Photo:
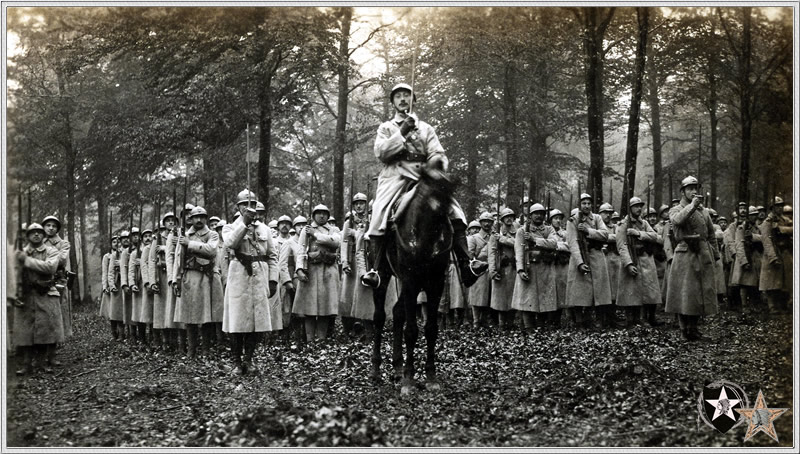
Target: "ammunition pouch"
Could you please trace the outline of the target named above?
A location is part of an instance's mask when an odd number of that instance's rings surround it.
[[[30,285],[30,287],[41,295],[46,295],[55,284],[55,280],[52,276],[44,277],[36,273],[28,273],[28,282]]]
[[[619,254],[617,247],[616,242],[609,242],[607,243],[606,244],[606,253],[610,253]]]
[[[557,251],[556,254],[556,263],[559,265],[568,265],[571,257],[571,253],[566,251]]]
[[[602,251],[604,244],[605,246],[607,242],[590,239],[587,239],[587,245],[588,249],[594,249]]]
[[[308,264],[319,264],[332,265],[337,262],[337,254],[321,248],[315,251],[310,251],[308,254]]]
[[[248,276],[253,276],[252,263],[255,262],[264,262],[268,261],[268,257],[265,255],[261,255],[253,256],[244,254],[237,251],[233,251],[236,260],[238,261],[244,266]]]
[[[187,259],[185,267],[184,266],[185,271],[193,270],[194,271],[198,271],[209,276],[213,275],[214,270],[215,266],[213,262],[206,264],[202,264],[198,263],[195,257],[191,257]]]
[[[684,242],[686,243],[689,250],[690,251],[695,254],[700,253],[702,245],[703,239],[698,237],[696,238],[684,238]]]
[[[510,265],[514,265],[516,261],[512,258],[508,256],[503,255],[500,260],[500,268],[504,268]]]
[[[667,260],[667,256],[665,251],[663,247],[659,245],[655,249],[653,255],[656,261],[660,262],[664,262]]]
[[[556,261],[557,257],[557,251],[548,249],[533,248],[529,253],[530,261],[534,263],[538,263],[551,264]]]

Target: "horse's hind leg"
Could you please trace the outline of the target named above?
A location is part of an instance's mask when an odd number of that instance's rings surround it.
[[[436,375],[435,354],[435,349],[438,336],[439,327],[436,320],[439,316],[438,308],[443,287],[436,283],[431,283],[434,288],[425,290],[431,296],[426,304],[428,308],[429,316],[424,327],[424,333],[426,341],[426,363],[425,367],[426,375],[426,388],[430,390],[439,390],[441,387]]]
[[[374,338],[372,358],[372,369],[370,377],[375,384],[380,383],[381,379],[380,364],[381,366],[381,352],[383,331],[386,317],[385,308],[385,301],[388,284],[388,279],[382,281],[381,285],[373,290],[374,314],[373,318],[374,324]]]
[[[415,371],[414,360],[414,350],[418,338],[419,330],[415,321],[416,309],[416,296],[419,292],[419,287],[408,280],[403,282],[401,301],[405,312],[407,323],[405,323],[404,336],[406,347],[406,357],[404,375],[401,390],[401,394],[409,394],[413,392],[415,387],[414,378]],[[429,313],[428,324],[432,318]]]
[[[398,301],[393,308],[393,325],[392,362],[394,371],[393,380],[398,381],[402,379],[404,370],[403,367],[403,330],[406,319],[406,315],[404,301],[404,295],[402,292],[398,297]]]

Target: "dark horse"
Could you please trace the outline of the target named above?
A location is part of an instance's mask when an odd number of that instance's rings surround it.
[[[423,168],[415,195],[399,218],[394,221],[386,239],[385,256],[376,263],[381,280],[380,285],[373,292],[375,307],[374,319],[375,330],[371,377],[375,383],[380,383],[381,350],[383,329],[385,320],[385,299],[390,278],[393,274],[401,284],[398,301],[393,310],[394,328],[392,361],[395,379],[402,379],[401,393],[408,394],[414,390],[414,349],[418,336],[416,317],[417,296],[422,289],[426,292],[428,317],[424,329],[427,346],[426,368],[426,384],[428,389],[439,389],[435,367],[435,347],[438,334],[438,306],[444,287],[446,270],[449,266],[449,257],[453,241],[453,229],[448,218],[448,212],[453,186],[440,168]],[[406,345],[406,358],[404,367],[402,352],[403,338]]]

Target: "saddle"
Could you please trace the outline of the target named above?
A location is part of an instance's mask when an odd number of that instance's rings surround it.
[[[402,190],[402,194],[398,196],[396,200],[392,205],[389,212],[389,223],[394,224],[400,219],[407,209],[416,192],[417,181],[409,180],[405,184]]]

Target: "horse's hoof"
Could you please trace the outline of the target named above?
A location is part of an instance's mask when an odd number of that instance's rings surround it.
[[[430,391],[438,391],[442,388],[441,384],[438,380],[434,379],[432,380],[427,380],[426,383],[426,389]]]

